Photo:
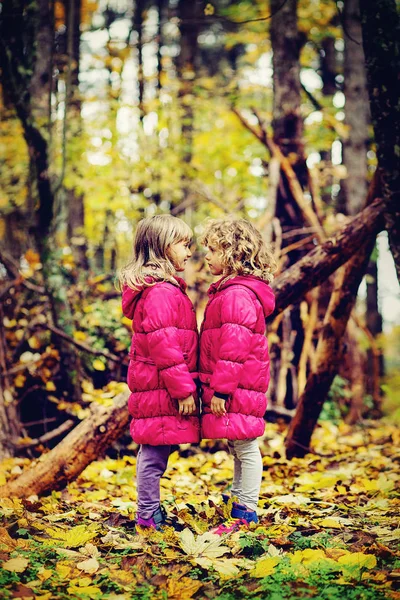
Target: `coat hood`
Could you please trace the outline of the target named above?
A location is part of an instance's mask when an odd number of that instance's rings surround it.
[[[159,281],[161,283],[169,283],[178,287],[185,293],[187,285],[183,279],[177,276],[170,280],[159,280],[150,274],[146,279],[146,283],[133,289],[124,284],[122,295],[122,309],[124,316],[131,320],[132,320],[137,303],[143,292],[145,290],[149,288],[149,284]]]
[[[272,313],[275,307],[275,297],[271,288],[267,282],[259,277],[251,275],[246,275],[244,276],[237,276],[225,281],[221,279],[210,286],[209,291],[210,295],[234,285],[241,285],[246,287],[252,291],[256,295],[262,306],[266,318]]]

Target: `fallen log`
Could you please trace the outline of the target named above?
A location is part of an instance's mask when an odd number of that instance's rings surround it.
[[[338,273],[317,346],[316,357],[316,370],[309,375],[304,392],[300,398],[294,418],[291,422],[285,442],[287,458],[300,457],[311,451],[309,447],[311,437],[333,380],[338,371],[339,362],[342,358],[344,345],[343,337],[350,315],[355,303],[358,289],[367,267],[370,255],[375,243],[375,238],[370,238]]]
[[[75,479],[91,462],[95,460],[114,442],[124,433],[129,421],[127,401],[130,392],[126,391],[116,397],[112,406],[106,408],[96,406],[91,414],[62,440],[58,445],[34,463],[16,479],[0,488],[0,497],[8,496],[27,497],[34,494],[39,495],[53,489],[61,489],[69,482]],[[306,292],[318,285],[362,247],[364,240],[373,239],[383,225],[381,217],[383,209],[382,201],[378,199],[365,209],[347,225],[321,246],[312,251],[275,280],[273,286],[276,296],[276,310],[273,316],[281,312],[294,301],[298,302]]]
[[[16,479],[0,487],[0,497],[28,497],[34,494],[39,495],[50,490],[58,490],[64,488],[68,482],[73,480],[92,462],[101,456],[104,451],[117,439],[121,436],[127,426],[130,419],[127,406],[128,390],[118,395],[114,400],[113,405],[109,407],[98,405],[94,406],[91,414],[71,431],[63,440],[48,453],[44,454]]]

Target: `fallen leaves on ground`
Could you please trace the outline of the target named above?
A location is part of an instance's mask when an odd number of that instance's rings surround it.
[[[400,578],[399,477],[398,467],[400,431],[385,422],[368,422],[352,429],[346,425],[320,424],[313,437],[315,454],[289,461],[284,457],[284,433],[278,425],[267,424],[265,437],[260,441],[264,466],[258,525],[219,537],[209,531],[227,517],[227,506],[221,502],[221,492],[227,488],[232,472],[232,459],[220,444],[202,443],[201,453],[184,447],[185,459],[176,451],[171,456],[168,470],[162,480],[162,495],[168,518],[164,532],[135,530],[136,488],[134,483],[136,459],[130,456],[94,462],[64,490],[42,498],[0,499],[0,588],[4,598],[64,599],[123,600],[147,599],[164,600],[259,598],[314,598],[318,600],[364,600],[399,599],[396,589]],[[2,475],[5,480],[20,473],[29,464],[26,459],[8,459],[2,463]]]

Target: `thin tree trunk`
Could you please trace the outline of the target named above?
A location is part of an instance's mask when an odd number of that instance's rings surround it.
[[[137,34],[137,67],[138,89],[138,98],[139,116],[141,123],[145,115],[144,106],[144,83],[143,60],[143,13],[145,4],[145,0],[136,0],[133,22],[133,27]]]
[[[368,186],[367,161],[367,150],[369,139],[368,127],[370,122],[370,116],[365,66],[365,59],[363,50],[359,9],[359,0],[345,0],[343,13],[344,23],[344,39],[345,45],[344,58],[345,123],[348,128],[348,138],[343,141],[343,161],[346,167],[347,175],[343,182],[345,197],[346,214],[355,215],[360,211],[364,203]]]
[[[181,186],[182,194],[181,204],[185,207],[190,207],[190,165],[192,160],[193,148],[193,121],[194,117],[193,108],[193,91],[196,75],[196,66],[198,50],[198,40],[199,26],[197,18],[197,10],[200,5],[198,0],[194,0],[190,2],[186,0],[179,0],[178,5],[178,16],[180,20],[180,52],[177,62],[177,68],[179,80],[179,98],[181,114],[181,121],[182,153],[183,169]],[[178,209],[173,214],[179,214],[178,207],[170,207]]]
[[[70,74],[70,88],[67,92],[69,97],[65,107],[68,117],[69,134],[68,139],[80,139],[82,135],[81,104],[79,89],[80,49],[81,0],[69,0],[65,5],[67,17],[67,50],[69,58]],[[87,273],[89,269],[89,263],[87,255],[88,246],[85,234],[85,218],[84,195],[75,189],[67,189],[66,193],[68,218],[67,229],[68,241],[71,247],[78,275],[82,280],[87,277]]]
[[[303,142],[303,122],[301,114],[300,51],[301,45],[297,22],[297,0],[289,0],[283,4],[278,0],[271,0],[271,10],[272,16],[270,30],[271,43],[273,54],[273,140],[284,156],[296,156],[296,161],[292,166],[301,187],[305,186],[307,179],[307,171],[305,162]],[[282,386],[282,376],[277,390],[281,396],[284,392],[286,407],[291,408],[297,404],[297,398],[295,391],[298,382],[293,380],[298,364],[304,339],[304,334],[299,307],[296,303],[290,311],[290,329],[295,333],[290,363],[296,368],[292,370],[287,362],[287,354],[284,346],[281,347],[280,366],[286,373],[286,391]],[[287,177],[281,171],[281,178],[278,187],[275,216],[279,221],[283,232],[302,228],[305,223],[303,215],[298,205],[294,200]],[[306,253],[303,249],[292,251],[286,258],[285,267],[290,266]],[[277,335],[283,336],[283,329]],[[284,239],[284,246],[288,243]]]
[[[363,44],[366,61],[370,106],[376,141],[379,166],[382,177],[383,196],[385,201],[385,222],[389,237],[389,242],[396,266],[397,276],[400,282],[400,107],[399,100],[400,94],[399,83],[400,61],[400,18],[394,0],[363,0],[360,4]]]

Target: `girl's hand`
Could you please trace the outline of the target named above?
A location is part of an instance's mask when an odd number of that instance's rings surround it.
[[[178,400],[179,406],[179,414],[181,415],[188,416],[194,414],[196,411],[196,406],[195,401],[192,395],[182,400]]]
[[[224,399],[213,396],[211,400],[211,412],[216,416],[222,416],[226,414],[225,401]]]

